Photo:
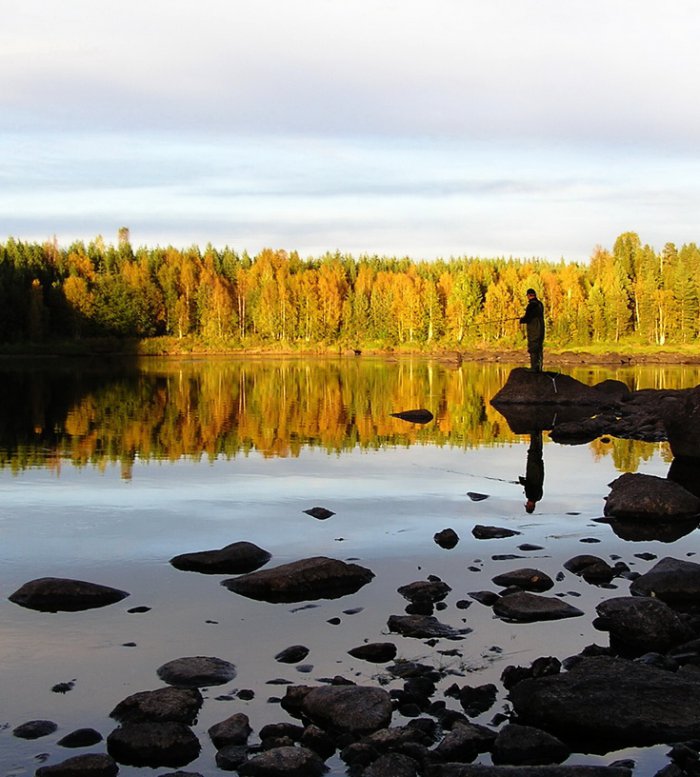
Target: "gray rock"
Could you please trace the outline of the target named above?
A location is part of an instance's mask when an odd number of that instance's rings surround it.
[[[493,611],[499,617],[505,620],[519,622],[529,622],[555,620],[581,616],[584,612],[555,597],[546,597],[527,592],[516,592],[499,598],[493,605]]]
[[[539,592],[545,591],[551,589],[554,585],[553,580],[545,573],[539,570],[531,568],[521,568],[497,575],[491,580],[497,585],[505,587],[515,586],[524,590]]]
[[[700,387],[696,386],[662,403],[659,407],[672,453],[676,457],[700,458]]]
[[[117,764],[111,756],[104,754],[82,754],[70,758],[60,763],[52,765],[39,767],[35,773],[35,777],[115,777],[118,773],[119,769]]]
[[[625,473],[609,484],[612,492],[606,497],[604,515],[620,518],[648,519],[653,520],[659,518],[667,519],[672,518],[686,519],[697,516],[700,518],[700,499],[675,482],[667,479],[641,473]]]
[[[630,593],[636,596],[650,596],[658,598],[670,605],[695,604],[700,603],[700,564],[666,557],[657,562],[649,571],[643,574],[633,581],[630,586]]]
[[[26,608],[46,612],[71,611],[79,611],[106,606],[118,602],[130,595],[126,592],[103,585],[84,581],[63,578],[45,577],[27,582],[7,598],[12,602]]]
[[[692,638],[692,630],[683,622],[675,611],[660,599],[653,597],[628,596],[609,599],[598,604],[596,608],[599,617],[592,624],[599,630],[609,632],[611,641],[622,645],[627,648],[640,654],[648,652],[665,652],[672,647]]]
[[[440,580],[434,580],[432,581],[417,581],[401,586],[397,589],[399,594],[409,601],[414,602],[436,602],[441,601],[451,592],[451,587],[447,584]]]
[[[320,777],[325,770],[325,766],[321,758],[314,752],[302,747],[285,746],[271,749],[253,757],[238,768],[238,772],[241,777]]]
[[[435,638],[462,639],[463,632],[439,621],[434,616],[420,615],[391,615],[388,620],[388,627],[391,632],[398,633],[405,637],[424,638]]]
[[[267,551],[250,542],[243,541],[230,544],[220,549],[194,552],[177,555],[169,561],[177,569],[188,571],[194,571],[207,574],[239,574],[251,572],[260,568],[271,559],[271,554]]]
[[[312,516],[318,520],[325,520],[336,514],[334,512],[326,508],[320,506],[316,506],[303,511],[305,513]]]
[[[362,772],[362,777],[417,777],[418,773],[418,765],[415,760],[406,755],[399,753],[388,753],[382,755],[370,764],[369,767]]]
[[[452,549],[459,543],[459,535],[451,528],[447,528],[434,534],[434,541],[441,547],[447,549]]]
[[[144,721],[176,721],[191,725],[196,719],[203,702],[201,693],[195,688],[184,688],[169,687],[148,691],[138,692],[127,697],[116,705],[110,714],[112,718],[122,723],[132,723]]]
[[[228,745],[218,750],[215,757],[216,764],[218,768],[227,771],[235,771],[244,763],[248,760],[250,753],[249,748],[244,745]]]
[[[367,734],[388,726],[392,715],[392,701],[388,692],[378,687],[348,685],[330,686],[314,687],[304,696],[301,707],[303,714],[311,721],[323,729],[338,732],[347,732],[355,734]]]
[[[516,368],[511,371],[505,384],[490,401],[493,406],[512,404],[520,405],[527,404],[560,404],[601,406],[610,401],[610,397],[605,392],[586,385],[565,374],[548,372],[534,372],[521,368]]]
[[[214,746],[218,749],[233,745],[246,745],[252,730],[249,724],[249,719],[247,715],[243,713],[235,713],[224,720],[212,726],[208,729],[208,734]]]
[[[697,714],[697,702],[700,692],[700,678],[692,673],[675,673],[627,660],[605,656],[581,658],[568,672],[523,680],[510,689],[510,697],[519,723],[539,727],[560,738],[568,744],[594,752],[602,753],[628,746],[642,746],[693,739],[700,736],[700,719]]]
[[[200,743],[190,728],[183,723],[175,722],[144,722],[140,723],[128,723],[112,731],[107,738],[108,753],[119,763],[135,766],[148,766],[154,768],[163,766],[172,767],[184,766],[198,757],[200,750]]]
[[[271,602],[295,602],[316,599],[333,599],[354,593],[373,579],[374,573],[362,566],[324,557],[312,557],[273,568],[262,570],[238,577],[222,581],[222,585],[232,591],[253,599]]]
[[[193,688],[214,686],[224,684],[236,676],[236,669],[234,665],[222,659],[215,657],[194,656],[175,659],[158,668],[157,673],[161,680],[170,685],[183,688]]]

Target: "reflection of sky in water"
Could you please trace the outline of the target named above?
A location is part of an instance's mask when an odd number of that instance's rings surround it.
[[[336,511],[332,520],[314,525],[313,536],[322,547],[329,536],[347,532],[355,545],[381,553],[378,541],[398,531],[410,535],[428,520],[522,523],[545,518],[551,531],[570,522],[567,512],[576,511],[588,517],[600,516],[608,483],[618,475],[609,456],[595,462],[588,446],[544,445],[545,474],[544,497],[533,516],[524,516],[522,487],[516,481],[524,473],[527,441],[519,445],[463,450],[425,446],[334,455],[306,450],[297,458],[265,459],[258,455],[210,462],[134,462],[132,480],[121,480],[118,465],[106,469],[62,467],[59,477],[46,470],[27,470],[18,475],[0,472],[0,524],[4,536],[2,558],[55,558],[59,547],[72,558],[136,558],[191,550],[190,543],[218,546],[242,537],[263,545],[273,539],[290,550],[298,544],[308,549],[311,538],[299,527],[314,521],[300,512],[317,504]],[[669,466],[657,454],[644,464],[644,471],[664,476]],[[488,500],[472,503],[466,495],[469,490],[490,495]]]
[[[624,584],[617,592],[596,588],[569,574],[556,590],[587,614],[571,623],[509,624],[494,619],[489,608],[474,604],[465,612],[454,605],[472,590],[492,589],[492,576],[518,566],[537,566],[555,578],[565,559],[578,553],[617,554],[643,572],[648,566],[633,555],[645,549],[664,556],[675,552],[658,542],[626,543],[590,519],[601,516],[608,483],[618,475],[610,456],[596,460],[589,446],[559,446],[546,441],[544,497],[532,515],[525,514],[523,488],[515,481],[524,473],[528,443],[465,450],[424,446],[338,454],[304,450],[298,458],[264,458],[258,454],[211,462],[134,462],[131,480],[122,480],[119,466],[76,469],[66,462],[59,473],[34,468],[15,475],[0,471],[0,562],[3,595],[0,601],[3,718],[13,727],[33,717],[58,720],[61,735],[79,726],[94,726],[106,735],[115,724],[106,717],[116,703],[130,693],[161,686],[154,670],[167,660],[186,655],[215,655],[234,661],[240,670],[234,687],[256,689],[254,702],[217,702],[210,692],[197,728],[204,754],[186,769],[217,774],[205,728],[235,712],[246,712],[256,733],[264,723],[287,720],[286,714],[265,699],[285,692],[264,682],[277,676],[302,684],[339,673],[369,683],[381,669],[349,658],[346,651],[364,641],[395,641],[402,657],[448,663],[422,642],[386,634],[387,615],[402,612],[406,604],[396,592],[398,586],[436,573],[453,587],[447,611],[436,613],[443,622],[475,629],[460,646],[463,656],[454,665],[471,673],[444,682],[497,683],[505,664],[527,664],[540,655],[568,656],[590,643],[607,644],[591,624],[596,601],[627,592]],[[376,580],[352,596],[304,607],[251,602],[220,587],[220,577],[174,571],[167,560],[178,553],[217,547],[240,540],[252,541],[273,552],[272,565],[314,554],[357,559],[375,572]],[[128,590],[132,595],[119,605],[82,613],[39,614],[8,603],[6,596],[29,579],[47,575],[82,578]],[[0,772],[30,764],[38,751],[52,752],[51,764],[75,754],[53,746],[57,737],[23,744],[0,730]],[[308,676],[272,660],[279,650],[296,643],[308,644],[314,671]],[[478,541],[470,533],[476,523],[509,526],[522,534],[507,540]],[[448,526],[454,528],[461,540],[452,552],[436,546],[432,535]],[[493,561],[493,554],[516,553],[523,541],[544,547],[521,561]],[[649,474],[665,475],[668,468],[657,449],[640,467]],[[337,513],[321,522],[302,512],[319,504]],[[53,684],[77,678],[76,688],[64,696],[49,692]],[[574,763],[610,763],[613,755],[576,757]],[[144,603],[153,609],[143,615],[127,614],[128,608]],[[486,501],[470,501],[469,490],[490,495]],[[121,767],[120,775],[143,775],[144,770]],[[331,762],[331,776],[346,773],[338,762]],[[693,537],[684,539],[684,553],[695,550]],[[598,545],[581,545],[584,537],[602,540]],[[341,617],[340,626],[328,625],[332,617]],[[343,611],[357,607],[362,612],[351,616]],[[494,659],[493,645],[504,651]]]

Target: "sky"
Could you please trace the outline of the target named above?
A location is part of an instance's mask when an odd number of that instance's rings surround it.
[[[610,249],[619,233],[634,231],[653,248],[700,241],[700,5],[694,0],[250,0],[0,0],[0,244],[10,237],[27,241],[116,240],[119,227],[129,227],[132,246],[226,246],[253,254],[266,247],[298,252],[304,258],[330,252],[407,256],[415,260],[463,256],[536,258],[586,262],[598,245]]]

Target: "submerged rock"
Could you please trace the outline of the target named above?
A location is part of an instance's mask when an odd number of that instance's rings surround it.
[[[517,622],[528,622],[554,620],[583,616],[583,612],[558,598],[541,596],[533,593],[518,591],[499,598],[493,605],[493,611],[499,617],[505,620]]]
[[[335,599],[355,592],[368,583],[374,578],[374,572],[362,566],[324,557],[313,557],[272,568],[250,573],[243,576],[222,581],[222,585],[234,592],[250,598],[269,602],[286,603],[318,599]]]
[[[148,766],[154,768],[163,766],[174,767],[184,766],[198,757],[200,750],[200,743],[190,728],[183,723],[175,722],[143,722],[125,724],[111,732],[107,738],[107,748],[110,755],[119,763],[134,766]]]
[[[115,603],[129,596],[127,592],[102,585],[85,581],[62,578],[44,577],[27,582],[7,598],[12,602],[26,608],[46,612],[68,611],[73,612],[102,607]]]
[[[649,571],[635,579],[630,586],[630,593],[637,596],[653,596],[673,606],[700,603],[700,564],[666,557],[656,563]]]
[[[428,409],[415,409],[413,410],[403,411],[389,414],[393,417],[399,418],[399,419],[415,423],[425,424],[433,420],[434,416]]]
[[[243,541],[230,544],[220,549],[186,553],[176,556],[169,561],[177,569],[188,571],[194,571],[207,574],[241,574],[251,572],[261,567],[270,560],[271,554],[253,543]]]
[[[110,755],[94,753],[96,754],[83,754],[69,758],[62,762],[57,764],[39,767],[35,773],[35,777],[116,777],[119,769],[115,760]]]
[[[435,617],[426,615],[391,615],[388,620],[388,627],[390,631],[398,633],[406,637],[425,638],[438,638],[461,639],[463,634],[470,630],[461,631],[439,621]]]
[[[505,587],[515,586],[524,590],[539,592],[545,591],[551,589],[554,585],[554,581],[545,573],[539,570],[531,568],[523,568],[500,574],[492,578],[492,582],[497,585]]]
[[[641,473],[625,473],[609,484],[612,492],[606,497],[604,515],[620,518],[630,518],[654,520],[658,518],[677,518],[681,519],[696,518],[700,522],[700,499],[675,482],[667,479]]]
[[[194,656],[175,659],[161,666],[157,671],[158,677],[170,685],[182,688],[192,688],[214,686],[223,684],[236,677],[236,667],[228,661],[215,657]]]
[[[359,659],[374,663],[386,663],[394,659],[397,653],[397,648],[395,644],[387,642],[379,643],[368,643],[349,650],[348,653],[352,656]]]

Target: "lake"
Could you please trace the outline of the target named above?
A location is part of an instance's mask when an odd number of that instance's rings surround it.
[[[58,747],[57,741],[75,728],[93,727],[105,737],[117,726],[108,713],[131,693],[162,687],[156,671],[165,662],[184,656],[217,656],[237,665],[237,677],[225,686],[208,689],[195,730],[203,747],[199,758],[183,768],[206,775],[220,774],[206,729],[236,712],[248,714],[254,735],[267,723],[294,720],[278,705],[287,682],[312,685],[339,674],[355,682],[401,687],[382,666],[352,658],[347,651],[367,641],[393,641],[400,657],[432,664],[445,674],[439,686],[496,683],[508,664],[527,665],[542,654],[565,658],[591,643],[607,645],[607,637],[591,627],[597,601],[627,592],[624,580],[615,594],[567,573],[554,590],[587,613],[562,627],[560,622],[516,624],[499,621],[484,605],[456,606],[476,590],[494,590],[492,576],[522,566],[535,566],[556,578],[567,558],[580,553],[619,557],[641,573],[654,564],[638,555],[692,555],[700,549],[696,531],[676,544],[625,541],[594,519],[601,516],[609,482],[626,470],[665,476],[672,458],[667,445],[606,438],[578,446],[556,445],[543,434],[544,488],[533,514],[525,513],[523,485],[530,435],[515,434],[489,402],[515,365],[358,357],[354,359],[240,359],[3,361],[0,365],[4,404],[0,418],[0,624],[0,775],[22,775],[85,751]],[[245,599],[219,585],[224,576],[178,571],[168,561],[177,554],[221,547],[243,539],[271,552],[270,566],[317,555],[356,560],[376,573],[372,583],[341,599],[295,604],[272,604]],[[438,619],[471,632],[460,643],[441,640],[435,646],[387,632],[387,617],[404,612],[406,604],[397,587],[436,574],[453,588]],[[17,606],[6,598],[28,580],[50,576],[82,579],[130,592],[119,604],[81,612],[42,613]],[[584,367],[561,370],[586,383],[616,377],[634,388],[682,388],[700,384],[697,366],[619,368]],[[570,763],[609,763],[620,757],[636,757],[640,776],[666,764],[664,747],[642,752],[572,756]],[[21,740],[11,733],[21,723],[35,718],[56,721],[58,732],[36,740]],[[520,533],[508,539],[478,540],[471,533],[476,524],[510,527]],[[300,666],[274,660],[282,649],[300,643],[310,650]],[[410,424],[390,414],[414,408],[429,409],[435,418],[427,424]],[[432,538],[447,527],[458,533],[459,543],[449,551]],[[162,774],[169,770],[121,766],[120,775]],[[508,703],[503,697],[477,721],[487,725]],[[323,522],[303,512],[318,505],[334,512]],[[330,775],[346,774],[338,757],[329,760]],[[522,543],[542,546],[541,550],[521,552]],[[51,689],[62,682],[71,688],[62,694]],[[105,752],[104,741],[87,751]],[[393,725],[407,722],[395,714]]]

